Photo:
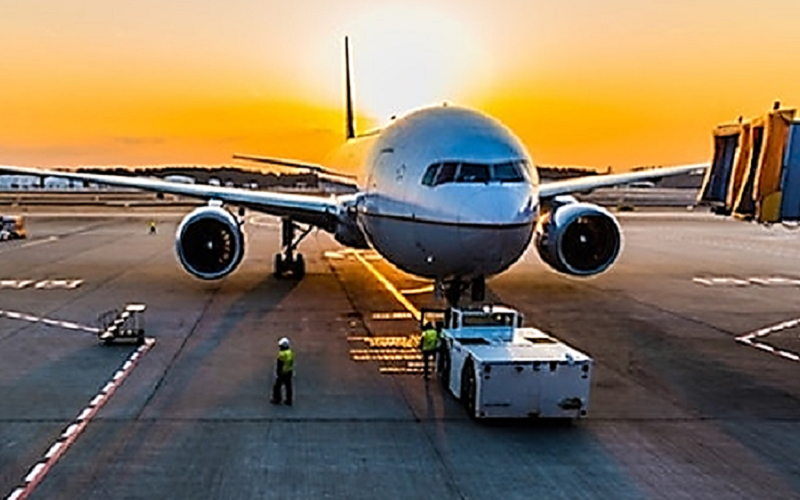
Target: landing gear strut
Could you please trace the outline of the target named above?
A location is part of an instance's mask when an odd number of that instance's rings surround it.
[[[477,277],[472,280],[470,285],[471,297],[472,301],[477,302],[481,302],[485,300],[485,279],[482,277]]]
[[[309,226],[305,229],[289,218],[282,218],[281,237],[282,252],[275,255],[274,264],[274,275],[279,278],[289,275],[295,279],[301,279],[305,273],[305,262],[302,254],[294,252],[299,244],[311,231],[313,227]]]
[[[458,307],[462,294],[468,290],[470,291],[470,297],[473,302],[481,302],[485,300],[485,279],[482,277],[478,277],[466,282],[462,281],[459,277],[447,282],[444,282],[439,285],[444,293],[444,297],[450,306]]]

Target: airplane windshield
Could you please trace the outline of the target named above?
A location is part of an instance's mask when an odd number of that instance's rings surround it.
[[[515,162],[510,162],[493,165],[493,174],[492,178],[501,182],[522,182],[524,179],[520,166]]]
[[[462,183],[486,183],[493,182],[508,183],[529,182],[530,176],[528,169],[527,162],[522,160],[492,164],[466,163],[449,162],[431,164],[426,170],[421,181],[423,185],[432,187],[453,182]]]
[[[465,164],[460,165],[458,176],[456,178],[456,182],[480,182],[485,183],[489,181],[489,166],[480,164]]]

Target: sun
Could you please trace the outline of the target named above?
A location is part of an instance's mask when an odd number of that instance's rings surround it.
[[[472,75],[486,66],[475,37],[471,37],[467,25],[450,16],[445,16],[427,5],[405,3],[382,5],[357,15],[347,29],[351,39],[352,75],[358,110],[383,123],[395,115],[416,108],[446,101],[456,102],[469,86]]]

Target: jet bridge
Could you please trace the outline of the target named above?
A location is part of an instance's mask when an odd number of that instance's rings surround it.
[[[711,167],[707,170],[698,198],[698,204],[708,206],[716,213],[768,224],[782,222],[800,222],[800,119],[795,118],[796,110],[783,108],[776,102],[772,111],[766,115],[746,122],[740,118],[737,123],[720,125],[714,131],[714,154]]]

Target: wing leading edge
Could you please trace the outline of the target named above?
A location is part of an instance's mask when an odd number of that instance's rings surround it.
[[[684,166],[661,168],[628,173],[607,175],[587,176],[540,184],[540,197],[545,199],[557,196],[589,191],[598,188],[615,186],[640,181],[655,180],[663,177],[687,174],[694,171],[708,168],[709,164],[697,164]]]
[[[0,165],[0,173],[37,176],[38,177],[56,177],[119,187],[131,188],[158,193],[171,194],[206,200],[218,200],[276,216],[287,216],[298,222],[312,225],[326,229],[334,228],[341,206],[340,200],[333,196],[303,195],[217,186],[178,183],[158,179],[112,175],[63,172],[32,168]]]

